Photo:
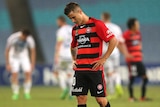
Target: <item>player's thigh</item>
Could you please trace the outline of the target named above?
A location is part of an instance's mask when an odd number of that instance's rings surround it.
[[[59,71],[58,77],[60,81],[66,81],[67,79],[67,73],[63,71]]]
[[[138,68],[137,63],[133,62],[131,62],[126,65],[128,65],[129,75],[130,79],[132,77],[138,76]]]
[[[11,68],[11,72],[14,73],[18,73],[20,70],[20,60],[17,58],[11,57],[10,56],[9,61]]]
[[[72,90],[70,91],[72,91],[72,95],[78,96],[81,95],[87,95],[88,91],[88,87],[89,83],[87,80],[85,71],[79,72],[80,71],[76,71],[73,78]]]
[[[21,65],[23,72],[31,72],[31,63],[28,57],[23,57],[25,58],[21,59]]]
[[[140,63],[137,63],[137,68],[138,76],[146,76],[146,69],[143,63],[142,62],[138,62]]]
[[[105,97],[106,95],[106,84],[103,71],[98,71],[96,72],[92,72],[89,76],[90,82],[91,80],[90,84],[90,88],[91,96],[98,97]]]

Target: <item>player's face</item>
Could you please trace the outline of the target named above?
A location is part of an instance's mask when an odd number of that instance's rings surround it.
[[[61,27],[62,23],[62,21],[58,19],[57,20],[56,22],[58,27]]]
[[[82,11],[78,10],[80,11],[71,11],[68,15],[68,16],[71,20],[72,22],[79,25],[82,24],[83,19],[82,16]]]
[[[134,27],[135,31],[139,31],[140,29],[140,25],[138,21],[135,21],[135,23]]]

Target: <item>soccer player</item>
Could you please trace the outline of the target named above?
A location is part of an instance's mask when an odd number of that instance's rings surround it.
[[[139,21],[135,18],[130,18],[127,23],[128,30],[125,31],[123,36],[125,40],[125,42],[127,46],[128,51],[133,55],[133,58],[126,58],[127,66],[128,64],[129,76],[129,80],[130,80],[128,88],[130,97],[129,101],[133,102],[134,101],[136,100],[133,94],[133,84],[136,76],[137,76],[141,77],[143,81],[141,91],[141,96],[140,100],[143,101],[147,100],[145,96],[146,94],[146,87],[148,80],[146,73],[146,70],[144,65],[142,61],[143,57],[142,48],[142,40],[141,36],[140,29]]]
[[[87,94],[89,89],[92,97],[93,96],[94,96],[100,107],[110,107],[110,105],[106,98],[105,99],[106,93],[106,84],[104,78],[104,76],[103,65],[110,55],[117,44],[117,41],[112,32],[107,28],[103,22],[94,18],[88,17],[82,10],[78,3],[70,2],[72,3],[67,4],[64,10],[65,15],[67,15],[72,21],[72,22],[76,24],[73,28],[72,32],[71,53],[73,61],[73,69],[75,70],[75,74],[73,79],[72,90],[72,95],[74,95],[77,97],[77,101],[78,103],[77,107],[87,107],[86,103],[87,101]],[[108,42],[109,42],[108,49],[104,55],[102,57],[102,51],[103,41]]]
[[[70,91],[72,84],[72,79],[73,81],[72,77],[73,73],[72,64],[72,59],[70,51],[70,45],[72,37],[72,33],[71,35],[72,30],[72,26],[67,24],[66,21],[65,17],[63,16],[59,16],[57,19],[57,24],[59,28],[56,35],[57,39],[56,43],[54,59],[55,66],[55,70],[54,74],[56,74],[59,80],[60,86],[63,91],[60,97],[61,99],[65,99],[68,94],[69,94],[69,98],[71,99],[72,98],[71,95]]]
[[[6,62],[6,68],[11,74],[11,85],[13,93],[12,99],[15,100],[17,100],[19,97],[19,87],[18,78],[18,74],[21,69],[23,70],[25,75],[24,88],[24,95],[26,99],[30,99],[31,98],[30,93],[32,82],[32,72],[34,68],[35,64],[35,52],[36,54],[35,48],[35,44],[34,40],[31,35],[30,31],[26,29],[24,29],[18,32],[14,33],[8,38],[5,52]],[[29,52],[28,47],[30,50],[30,54],[29,56]]]
[[[113,99],[118,97],[122,95],[123,93],[123,89],[121,83],[121,78],[119,72],[118,74],[118,69],[120,65],[120,51],[125,55],[123,56],[128,57],[132,56],[128,53],[126,46],[124,42],[123,35],[120,27],[117,25],[111,22],[111,17],[109,13],[108,12],[104,12],[103,14],[102,12],[101,18],[102,20],[109,29],[110,30],[111,30],[117,39],[119,43],[118,44],[116,48],[114,48],[114,49],[110,57],[109,57],[104,65],[105,70],[107,75],[108,82],[108,86],[109,90],[112,95],[107,97],[109,99]],[[106,51],[108,47],[106,43],[104,41],[103,48],[104,51],[102,52],[105,53],[105,51]],[[115,95],[114,92],[114,91],[116,91]]]

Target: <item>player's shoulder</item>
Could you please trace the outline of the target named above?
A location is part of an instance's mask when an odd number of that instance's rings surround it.
[[[123,37],[126,38],[128,38],[131,33],[131,31],[129,30],[125,30],[123,33]]]
[[[34,36],[30,35],[26,38],[30,40],[31,39],[33,39],[33,37]]]
[[[9,41],[13,40],[19,37],[22,33],[19,31],[20,32],[16,32],[10,35],[8,38]]]
[[[104,22],[98,19],[91,17],[90,20],[97,25],[100,25],[98,24],[102,25],[101,24],[104,25]]]
[[[58,32],[64,32],[68,30],[72,29],[72,26],[68,24],[66,25],[65,25],[61,27],[56,31]]]
[[[109,23],[109,26],[111,26],[117,29],[121,30],[120,26],[114,23]]]
[[[130,30],[125,30],[123,33],[123,35],[129,35],[131,33]]]

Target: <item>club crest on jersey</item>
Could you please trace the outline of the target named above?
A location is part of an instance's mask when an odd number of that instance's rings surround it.
[[[86,33],[90,33],[91,32],[91,28],[89,27],[86,28]]]
[[[84,35],[80,35],[77,41],[79,42],[77,43],[84,44],[88,41],[90,41],[89,38]]]

